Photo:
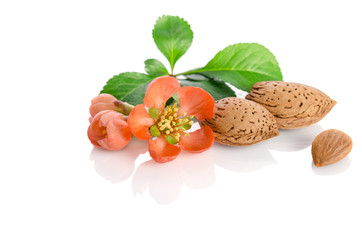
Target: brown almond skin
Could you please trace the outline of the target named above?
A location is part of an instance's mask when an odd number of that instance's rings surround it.
[[[339,130],[334,129],[330,129],[322,132],[316,137],[312,144],[312,155],[314,163],[317,167],[325,166],[339,161],[347,156],[350,152],[352,148],[352,140],[349,135]]]
[[[215,112],[213,118],[200,123],[202,125],[206,125],[212,128],[215,134],[215,141],[216,141],[225,145],[236,146],[245,146],[257,143],[259,142],[279,135],[276,122],[272,114],[267,111],[264,107],[252,101],[235,97],[229,97],[215,101]]]
[[[335,106],[336,102],[321,91],[313,87],[297,83],[293,83],[280,81],[267,81],[263,82],[259,82],[255,83],[246,98],[247,99],[254,101],[264,106],[267,110],[273,114],[276,119],[279,128],[284,129],[291,129],[303,127],[316,123],[326,116],[331,109]]]

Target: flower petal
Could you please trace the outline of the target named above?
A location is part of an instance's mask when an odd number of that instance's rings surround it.
[[[99,127],[106,127],[109,123],[109,122],[115,118],[118,118],[123,119],[123,116],[119,113],[115,111],[111,110],[104,110],[100,112],[95,116],[99,115],[100,116],[99,123]]]
[[[103,115],[108,113],[112,111],[109,110],[104,110],[106,111],[102,111],[95,115],[90,124],[88,131],[88,136],[89,134],[96,138],[102,138],[104,137],[102,131],[105,130],[105,129],[107,122],[103,125],[102,125]]]
[[[117,110],[117,107],[112,103],[106,103],[98,102],[100,103],[93,104],[90,106],[89,111],[92,117],[93,117],[98,113],[104,110]]]
[[[118,100],[113,96],[112,95],[103,93],[104,94],[100,94],[96,96],[96,97],[91,100],[91,104],[102,103],[112,103],[116,100]]]
[[[128,126],[128,125],[121,114],[117,112],[110,110],[102,111],[95,115],[87,131],[88,137],[93,145],[104,148],[108,150],[119,150],[128,144],[130,140],[132,135]]]
[[[88,127],[87,134],[89,139],[94,146],[101,147],[98,142],[100,140],[104,137],[102,136],[101,136],[95,133],[93,130],[92,124]]]
[[[179,143],[180,147],[184,150],[189,151],[195,153],[200,153],[208,149],[213,145],[214,139],[214,133],[211,128],[207,126],[204,126],[199,129],[193,132],[189,133],[189,136],[181,135]]]
[[[129,126],[131,131],[137,138],[142,140],[146,140],[151,138],[151,135],[149,131],[149,127],[153,125],[155,122],[149,115],[146,109],[144,104],[140,104],[136,106],[135,106],[131,112],[128,118],[127,122]]]
[[[180,85],[177,79],[173,77],[168,76],[164,76],[155,79],[150,83],[147,89],[147,91],[144,98],[144,104],[149,108],[157,108],[163,111],[164,105],[169,98],[174,94],[175,94],[180,87]]]
[[[123,120],[122,116],[118,116],[120,117],[111,120],[108,124],[106,130],[107,134],[107,138],[105,138],[97,142],[104,148],[110,150],[119,150],[123,148],[130,142],[132,135],[132,134],[127,123]]]
[[[202,120],[212,118],[214,114],[214,109],[215,103],[212,96],[201,88],[185,86],[179,89],[177,93],[179,98],[180,107],[179,109],[179,113],[186,113],[188,116],[193,115],[199,120]]]
[[[167,143],[165,139],[162,134],[161,136],[156,139],[148,141],[149,145],[149,151],[150,155],[156,162],[163,163],[171,161],[175,159],[179,154],[181,150],[178,146]]]

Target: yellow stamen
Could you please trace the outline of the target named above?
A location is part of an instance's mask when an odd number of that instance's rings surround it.
[[[186,129],[189,129],[189,125],[190,127],[194,122],[190,120],[194,118],[194,116],[193,115],[189,116],[185,113],[179,113],[179,107],[178,109],[177,104],[176,101],[173,105],[167,106],[164,109],[160,114],[159,116],[160,116],[158,120],[154,126],[157,126],[158,129],[162,134],[171,136],[173,138],[177,141],[179,141],[182,134],[186,135],[184,136],[189,136]]]

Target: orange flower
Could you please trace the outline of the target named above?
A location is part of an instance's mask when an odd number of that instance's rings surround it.
[[[175,159],[182,149],[195,153],[200,153],[210,148],[214,141],[214,134],[210,127],[204,126],[194,132],[188,133],[187,130],[190,129],[193,123],[192,119],[195,118],[200,121],[213,117],[215,104],[211,95],[200,88],[187,86],[181,87],[177,79],[173,77],[166,76],[154,79],[149,85],[143,103],[136,106],[131,112],[128,119],[128,123],[133,134],[138,138],[142,140],[148,140],[149,146],[149,153],[154,160],[161,163],[167,162]],[[179,107],[176,102],[170,106],[165,106],[166,101],[174,95],[176,93],[179,100]]]
[[[99,94],[99,95],[92,99],[91,101],[91,105],[89,109],[91,116],[89,119],[90,123],[91,122],[93,117],[98,113],[101,111],[106,110],[113,110],[121,113],[125,115],[129,115],[129,114],[133,108],[133,106],[127,103],[118,100],[113,96],[109,94]]]
[[[88,129],[88,137],[92,144],[97,147],[103,148],[109,150],[119,150],[126,146],[129,142],[132,136],[131,132],[127,123],[124,119],[123,115],[115,111],[111,110],[105,110],[96,114],[92,120]]]

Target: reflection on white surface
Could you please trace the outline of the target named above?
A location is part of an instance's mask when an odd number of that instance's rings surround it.
[[[351,163],[351,159],[348,155],[347,157],[343,159],[336,163],[331,164],[326,166],[320,167],[316,167],[313,162],[311,167],[313,171],[316,175],[324,176],[335,175],[341,173],[345,171],[350,167]]]
[[[194,189],[205,188],[211,186],[215,181],[216,176],[215,175],[215,165],[214,158],[209,157],[209,155],[205,152],[201,154],[194,154],[185,152],[180,156],[180,160],[182,163],[182,175],[184,184],[188,187]]]
[[[208,151],[198,154],[194,154],[183,151],[174,161],[162,164],[157,163],[153,160],[149,160],[142,163],[135,169],[135,163],[138,158],[144,160],[145,155],[140,156],[148,151],[147,141],[141,141],[134,138],[129,145],[123,150],[113,152],[95,148],[91,151],[90,158],[94,163],[94,167],[97,173],[113,183],[121,182],[129,178],[134,173],[132,180],[132,188],[135,195],[149,193],[152,198],[160,204],[168,204],[176,200],[180,194],[183,185],[193,189],[207,188],[215,183],[215,164],[228,170],[235,172],[242,172],[244,173],[259,170],[273,164],[277,164],[275,160],[267,149],[268,144],[262,143],[246,147],[231,147],[215,143],[213,147]]]
[[[133,139],[124,149],[117,151],[109,151],[94,147],[90,154],[90,158],[94,163],[94,167],[97,173],[106,179],[114,183],[120,182],[125,180],[129,178],[133,174],[135,167],[135,162],[138,156],[143,153],[147,152],[147,142],[144,142],[137,139]]]
[[[157,202],[161,204],[167,204],[177,199],[179,195],[183,185],[185,185],[191,188],[205,188],[211,186],[215,181],[214,161],[203,154],[191,154],[183,152],[176,160],[163,164],[156,163],[154,160],[150,160],[143,163],[137,168],[132,180],[132,187],[134,194],[143,194],[147,189],[151,197]]]
[[[149,160],[141,163],[135,171],[135,164],[137,159],[141,161],[149,159],[147,152],[148,148],[147,141],[142,141],[134,138],[127,147],[122,150],[113,152],[95,148],[91,152],[90,157],[94,164],[95,171],[107,180],[115,183],[124,181],[132,176],[132,190],[135,195],[149,193],[152,198],[158,203],[164,205],[168,204],[176,200],[180,194],[184,185],[192,189],[206,188],[214,184],[216,179],[215,172],[215,164],[229,171],[241,173],[248,173],[260,170],[277,163],[276,159],[271,155],[270,150],[283,151],[297,151],[309,147],[317,134],[323,131],[322,127],[318,125],[313,125],[307,128],[290,130],[280,130],[280,136],[268,140],[254,145],[241,147],[233,147],[220,144],[216,142],[210,150],[200,154],[192,154],[184,151],[173,161],[163,164],[159,164],[153,160]],[[312,163],[312,169],[315,174],[320,175],[331,175],[340,173],[346,170],[350,165],[350,158],[349,157],[339,162],[325,167],[317,168]]]
[[[278,129],[280,135],[271,139],[267,141],[268,146],[271,150],[282,151],[294,151],[301,150],[310,146],[317,135],[325,130],[319,124],[315,124],[310,126],[302,128],[296,129]]]
[[[214,152],[216,161],[215,159],[216,164],[228,170],[236,172],[241,172],[246,173],[255,171],[277,163],[266,147],[268,146],[264,142],[253,145],[241,147],[235,147],[227,146],[216,143],[212,146],[219,149]]]

